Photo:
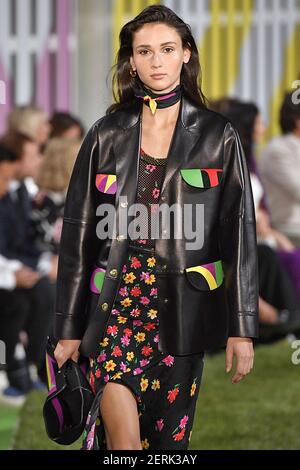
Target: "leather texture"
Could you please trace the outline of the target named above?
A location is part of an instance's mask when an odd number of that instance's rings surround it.
[[[191,249],[183,229],[182,238],[164,238],[162,225],[159,238],[155,239],[159,316],[160,320],[158,349],[163,352],[178,355],[192,354],[224,346],[228,336],[258,337],[258,273],[255,213],[249,173],[238,133],[228,119],[217,113],[194,104],[187,96],[183,95],[168,155],[165,176],[157,204],[200,205],[204,208],[203,245],[199,250]],[[67,194],[60,248],[56,298],[55,335],[58,339],[81,339],[80,353],[87,356],[92,355],[105,336],[106,327],[122,276],[121,269],[126,260],[129,238],[118,230],[118,224],[127,209],[120,198],[126,196],[129,208],[135,201],[139,167],[138,161],[142,130],[142,102],[137,101],[125,111],[118,111],[100,118],[90,129],[82,145],[75,163]],[[100,239],[96,234],[107,213],[101,213],[106,203],[115,206],[115,232],[111,238]],[[193,228],[196,211],[192,210],[190,215]]]

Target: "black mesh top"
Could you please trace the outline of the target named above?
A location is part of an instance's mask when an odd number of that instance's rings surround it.
[[[148,236],[145,238],[140,237],[134,240],[130,240],[129,246],[131,246],[149,249],[153,249],[155,245],[155,238],[151,238],[151,214],[158,209],[158,202],[160,191],[164,176],[167,158],[156,158],[146,154],[141,148],[140,155],[140,160],[138,184],[137,196],[136,203],[142,204],[147,207],[147,216],[145,213],[137,214],[138,219],[136,222],[136,228],[138,232],[138,227],[144,227],[147,234],[147,225],[148,227]],[[145,220],[145,214],[148,219]],[[155,232],[152,236],[155,237]]]

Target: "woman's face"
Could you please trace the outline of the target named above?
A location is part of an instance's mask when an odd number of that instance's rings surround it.
[[[144,25],[141,29],[134,34],[133,42],[132,46],[133,50],[133,55],[130,59],[131,66],[137,73],[141,81],[150,89],[155,92],[167,92],[171,90],[180,83],[180,76],[183,64],[189,61],[191,53],[189,49],[183,49],[181,38],[175,29],[168,26],[162,23],[150,23]]]

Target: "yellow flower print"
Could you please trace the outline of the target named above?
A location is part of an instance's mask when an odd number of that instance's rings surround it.
[[[117,380],[115,379],[120,379],[122,374],[122,372],[117,372],[117,373],[113,375],[112,379]]]
[[[149,442],[147,438],[145,438],[145,439],[141,441],[142,448],[144,449],[148,449],[149,447]]]
[[[131,306],[132,300],[127,297],[128,298],[126,298],[120,302],[124,307],[128,307]]]
[[[151,257],[147,259],[147,263],[149,267],[154,267],[156,263],[156,259],[153,257]]]
[[[115,371],[114,370],[116,366],[116,363],[112,360],[108,360],[110,361],[106,361],[105,368],[107,372],[111,371]]]
[[[142,332],[138,332],[134,337],[138,343],[145,341],[145,333]]]
[[[132,272],[125,274],[123,277],[123,278],[126,284],[133,283],[133,282],[136,278],[136,276],[132,273],[134,272]]]
[[[155,276],[154,274],[150,274],[148,278],[145,279],[145,283],[148,285],[152,285],[156,280]]]
[[[156,379],[152,381],[152,385],[151,388],[154,390],[160,389],[160,381],[157,379]]]
[[[134,358],[134,353],[132,352],[127,352],[126,357],[128,361],[132,361]]]
[[[141,390],[143,392],[145,392],[147,390],[149,381],[147,380],[149,379],[141,378],[140,384]]]
[[[193,396],[195,394],[196,388],[197,387],[195,381],[194,381],[191,387],[190,392],[190,396]]]
[[[155,319],[157,316],[158,311],[154,309],[150,309],[147,313],[147,316],[150,317],[151,320]]]
[[[117,319],[118,321],[118,323],[123,324],[125,324],[127,322],[127,318],[119,315]]]
[[[100,342],[100,346],[105,347],[107,346],[109,342],[109,338],[107,337],[105,337],[103,341],[104,342]]]

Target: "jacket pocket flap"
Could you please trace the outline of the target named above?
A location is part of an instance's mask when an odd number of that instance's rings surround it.
[[[191,267],[185,268],[185,272],[189,281],[196,289],[201,290],[207,291],[216,289],[222,285],[224,277],[222,262],[223,261],[219,260],[214,262]]]
[[[99,173],[96,175],[96,179],[95,183],[98,190],[99,191],[103,193],[110,194],[115,194],[117,189],[116,175],[114,174],[105,174]]]
[[[183,179],[188,185],[201,189],[205,189],[214,187],[219,185],[222,178],[223,169],[219,168],[200,168],[202,169],[194,168],[187,168],[185,169],[180,169],[180,172]]]
[[[89,286],[91,291],[96,294],[100,294],[104,280],[106,270],[102,268],[96,267],[92,273],[90,280],[90,284]]]

